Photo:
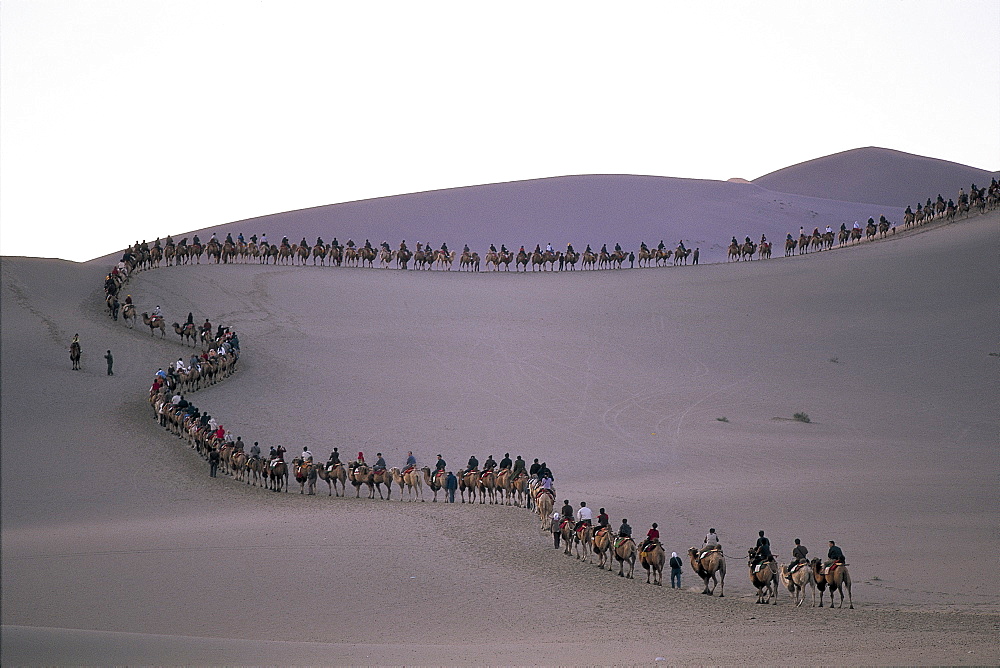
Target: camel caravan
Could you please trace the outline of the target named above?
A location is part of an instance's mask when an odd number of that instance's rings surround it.
[[[638,545],[624,519],[617,533],[609,527],[602,508],[598,523],[554,511],[556,498],[551,475],[544,463],[525,471],[524,462],[494,464],[491,457],[481,471],[474,459],[456,475],[445,470],[441,457],[435,469],[408,461],[404,467],[368,466],[360,452],[357,459],[343,464],[334,450],[328,462],[314,462],[311,456],[294,458],[290,467],[285,461],[282,445],[263,456],[256,441],[250,449],[215,419],[186,400],[185,395],[226,379],[236,370],[240,352],[237,334],[221,326],[213,335],[211,324],[195,325],[190,313],[186,322],[172,325],[182,344],[203,348],[186,362],[183,357],[157,372],[148,399],[158,423],[211,462],[213,476],[216,468],[239,482],[287,494],[292,474],[302,495],[315,495],[319,480],[328,484],[328,496],[346,497],[349,482],[360,499],[363,487],[369,499],[391,500],[394,485],[398,501],[454,500],[457,491],[463,504],[520,506],[536,512],[541,530],[551,534],[566,555],[611,572],[617,563],[620,578],[633,579],[636,560],[647,573],[647,583],[661,587],[667,554],[657,532]],[[133,328],[139,316],[129,294],[123,303],[119,296],[135,271],[202,262],[201,258],[220,264],[247,262],[331,266],[359,266],[410,269],[451,270],[457,253],[420,244],[413,253],[401,242],[399,249],[362,247],[324,242],[270,245],[263,239],[217,241],[214,237],[203,246],[198,239],[134,244],[104,278],[107,314]],[[842,553],[831,541],[827,560],[804,558],[804,548],[790,564],[779,563],[769,553],[761,560],[759,547],[748,554],[748,577],[759,604],[777,604],[779,581],[796,607],[809,603],[823,608],[826,591],[832,608],[835,594],[852,609],[851,577]],[[520,270],[556,271],[582,269],[618,269],[635,258],[623,249],[576,252],[570,244],[565,252],[537,247],[534,252],[490,249],[485,258],[487,271]],[[991,186],[959,192],[957,204],[940,196],[905,212],[905,227],[993,210],[1000,204],[1000,186],[994,178]],[[882,215],[878,222],[870,218],[865,228],[818,231],[786,239],[786,256],[833,248],[836,238],[841,246],[894,233],[895,227]],[[701,579],[703,595],[725,597],[726,557],[713,529],[701,547],[688,548],[688,567]],[[638,256],[640,267],[685,264],[692,251],[683,245],[667,250],[662,243],[654,250],[641,243]],[[748,239],[730,246],[731,261],[770,258],[770,242],[756,244]],[[166,320],[156,312],[140,314],[152,336],[166,337]],[[459,258],[459,270],[480,271],[480,256],[466,247]],[[674,552],[670,560],[671,586],[679,587],[682,561]],[[74,369],[81,368],[79,343],[70,351]]]

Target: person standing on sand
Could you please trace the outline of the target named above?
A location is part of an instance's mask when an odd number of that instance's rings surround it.
[[[562,519],[562,515],[558,510],[552,513],[550,529],[553,535],[554,543],[554,549],[558,549],[560,547],[561,531],[560,526]]]
[[[445,483],[445,488],[447,492],[447,502],[453,504],[455,501],[455,493],[458,487],[458,480],[453,472],[449,471]]]
[[[695,247],[697,248],[693,251],[693,255],[692,264],[695,265],[699,265],[700,248]]]
[[[108,349],[106,355],[104,356],[107,362],[107,376],[113,376],[113,357],[111,351]]]
[[[219,466],[220,458],[219,450],[213,447],[209,455],[210,469],[210,477],[217,477],[217,471]]]
[[[671,588],[681,588],[681,580],[682,562],[676,552],[672,552],[672,555],[669,561],[669,565],[671,569],[670,578]]]

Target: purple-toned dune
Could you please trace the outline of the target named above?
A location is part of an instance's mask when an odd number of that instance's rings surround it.
[[[597,250],[605,243],[636,251],[642,241],[654,247],[662,240],[671,249],[682,239],[689,248],[701,247],[703,262],[722,259],[731,236],[780,239],[789,232],[797,235],[800,226],[813,227],[834,226],[883,214],[900,223],[903,209],[821,199],[772,192],[754,184],[634,175],[581,175],[483,185],[385,197],[272,214],[186,233],[168,230],[176,239],[198,233],[204,242],[211,234],[266,234],[273,243],[286,236],[294,243],[305,237],[310,245],[320,236],[328,243],[336,236],[341,244],[350,239],[361,245],[367,238],[375,245],[387,240],[394,248],[404,239],[412,249],[418,241],[460,250],[464,243],[483,254],[491,243],[513,247],[551,244],[561,250],[570,242],[580,251],[589,243]]]
[[[940,193],[945,198],[955,198],[960,187],[968,191],[973,182],[979,187],[987,186],[993,177],[1000,176],[1000,172],[993,172],[943,160],[877,147],[864,147],[850,150],[796,164],[770,173],[753,180],[754,184],[773,191],[822,198],[855,202],[867,202],[902,207],[919,203]]]

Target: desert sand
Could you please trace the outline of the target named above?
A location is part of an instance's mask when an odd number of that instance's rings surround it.
[[[165,340],[106,317],[100,284],[109,264],[2,258],[2,664],[563,664],[600,663],[755,664],[995,664],[1000,662],[997,554],[998,372],[1000,213],[994,212],[843,250],[760,262],[660,269],[531,275],[234,265],[161,268],[141,273],[127,287],[143,311],[160,303],[169,322],[193,315],[235,327],[242,340],[241,368],[231,379],[188,397],[246,440],[327,454],[381,451],[397,467],[410,449],[425,466],[440,452],[454,469],[472,455],[540,457],[554,470],[558,498],[607,508],[615,527],[626,516],[639,536],[658,521],[666,549],[682,554],[715,526],[730,559],[725,598],[706,597],[687,564],[681,591],[626,580],[560,554],[524,508],[341,498],[279,494],[208,476],[208,464],[158,427],[144,398],[154,371],[187,351],[171,331]],[[855,609],[795,608],[784,590],[776,606],[756,605],[742,558],[762,528],[783,562],[796,537],[821,557],[830,538],[843,547],[850,564]],[[83,371],[71,372],[66,347],[76,331],[84,344]],[[107,377],[102,356],[109,347],[115,355],[115,376]],[[702,231],[707,238],[729,237],[722,225]],[[808,412],[808,425],[790,418]]]

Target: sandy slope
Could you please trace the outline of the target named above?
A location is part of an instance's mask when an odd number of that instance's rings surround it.
[[[183,228],[163,231],[180,238],[198,233],[205,242],[214,231],[222,237],[268,233],[270,242],[278,242],[283,234],[295,243],[305,237],[310,245],[320,236],[329,244],[335,235],[342,244],[352,239],[361,246],[367,237],[374,245],[386,240],[395,248],[402,239],[413,249],[418,240],[439,247],[442,242],[459,251],[466,242],[483,257],[491,242],[517,249],[522,243],[529,249],[549,243],[561,251],[570,242],[581,252],[589,243],[597,250],[606,242],[611,249],[619,241],[626,250],[638,251],[641,242],[654,247],[662,240],[671,249],[682,239],[689,248],[700,248],[704,262],[724,259],[730,237],[751,235],[756,242],[763,233],[773,240],[798,231],[800,225],[822,228],[884,215],[900,223],[904,207],[887,207],[777,193],[755,185],[704,180],[626,175],[581,175],[484,185],[386,197],[274,214],[182,234]]]
[[[6,258],[2,260],[2,662],[10,663],[571,663],[648,662],[659,656],[676,663],[997,663],[998,577],[981,556],[996,553],[997,388],[1000,312],[996,299],[1000,216],[992,214],[853,249],[764,263],[646,271],[504,276],[247,266],[170,268],[144,273],[129,288],[141,305],[160,303],[171,320],[193,312],[237,327],[246,343],[242,369],[230,381],[192,397],[246,439],[298,449],[384,452],[393,466],[412,448],[424,464],[440,451],[455,466],[472,454],[540,456],[553,467],[560,497],[607,507],[615,524],[625,514],[640,533],[657,520],[668,548],[681,552],[714,525],[728,548],[730,569],[725,600],[623,580],[558,555],[525,510],[278,495],[207,477],[206,465],[155,426],[142,399],[151,371],[181,353],[181,346],[111,322],[99,312],[102,266]],[[783,557],[797,536],[817,554],[832,537],[846,550],[855,582],[855,611],[757,606],[738,560],[762,528]],[[84,372],[71,373],[65,348],[74,330],[84,341]],[[107,378],[99,354],[109,346],[116,354],[116,377]],[[787,420],[796,410],[810,413],[811,425]]]
[[[849,150],[786,167],[752,180],[754,184],[773,191],[856,202],[869,202],[900,207],[913,206],[925,202],[928,197],[935,198],[937,194],[957,200],[957,193],[961,187],[968,193],[972,182],[981,188],[989,185],[992,178],[1000,176],[999,172],[993,172],[948,161],[877,147],[867,147]]]

